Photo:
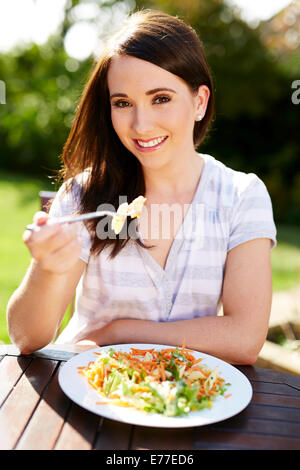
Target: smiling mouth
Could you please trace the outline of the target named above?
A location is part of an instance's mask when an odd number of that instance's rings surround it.
[[[145,141],[145,140],[134,139],[134,141],[137,145],[138,147],[143,148],[154,148],[158,146],[164,142],[168,137],[169,136],[163,136],[165,137],[160,137],[150,140]]]

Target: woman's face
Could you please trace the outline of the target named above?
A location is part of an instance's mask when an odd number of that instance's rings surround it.
[[[129,56],[116,56],[112,60],[108,73],[108,82],[111,104],[111,116],[113,126],[121,142],[140,161],[144,168],[160,169],[164,166],[181,160],[182,164],[190,155],[195,154],[193,140],[193,132],[195,121],[199,113],[204,115],[209,95],[209,91],[207,87],[201,85],[198,94],[192,94],[186,83],[175,75],[149,62]]]

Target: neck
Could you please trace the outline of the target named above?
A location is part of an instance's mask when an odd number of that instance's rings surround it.
[[[199,181],[205,161],[195,151],[191,158],[176,164],[166,166],[158,170],[144,169],[144,174],[146,189],[146,194],[155,194],[170,198],[194,191]]]

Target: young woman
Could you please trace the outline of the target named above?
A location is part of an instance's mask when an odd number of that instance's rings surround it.
[[[277,242],[270,198],[264,184],[256,175],[234,171],[211,156],[195,152],[206,134],[213,115],[213,87],[210,72],[199,40],[195,32],[181,20],[160,12],[145,10],[132,15],[119,33],[110,39],[85,88],[63,155],[63,183],[53,203],[49,214],[37,213],[33,219],[40,229],[24,233],[24,240],[32,256],[32,262],[23,281],[10,300],[7,312],[10,336],[24,354],[43,347],[52,341],[66,309],[76,290],[76,310],[70,322],[58,338],[57,343],[88,341],[92,344],[148,343],[181,345],[217,356],[231,363],[253,364],[266,338],[272,298],[272,284],[270,252]],[[130,202],[141,194],[147,199],[139,220],[135,219],[117,236],[110,231],[108,221],[95,219],[80,225],[60,225],[54,222],[58,216],[95,211],[105,205],[115,209],[124,201]],[[223,314],[217,315],[222,302]]]

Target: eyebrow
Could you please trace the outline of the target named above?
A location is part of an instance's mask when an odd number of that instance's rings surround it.
[[[156,89],[149,90],[146,92],[145,93],[146,95],[150,95],[154,94],[158,92],[164,91],[168,91],[171,92],[176,93],[176,91],[172,89],[168,88],[154,88]],[[110,98],[111,99],[115,97],[122,97],[129,98],[127,97],[129,96],[124,93],[115,93],[111,95]]]

